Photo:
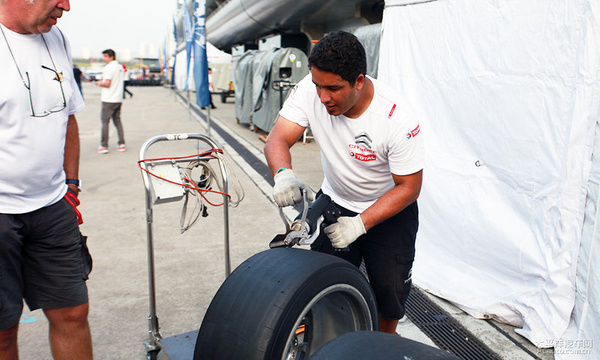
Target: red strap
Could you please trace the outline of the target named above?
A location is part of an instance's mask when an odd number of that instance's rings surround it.
[[[73,194],[69,192],[67,192],[64,197],[67,202],[72,206],[75,212],[77,217],[78,223],[80,226],[83,222],[82,215],[78,209],[77,208],[77,207],[80,203],[79,199]]]

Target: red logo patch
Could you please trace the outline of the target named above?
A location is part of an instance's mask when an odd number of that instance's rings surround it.
[[[363,161],[372,161],[376,160],[376,155],[372,154],[367,155],[356,153],[354,153],[354,157],[358,160]]]
[[[388,118],[391,118],[393,114],[396,107],[396,105],[395,103],[391,109],[390,114],[389,112]]]
[[[420,131],[420,125],[417,125],[417,127],[411,131],[406,135],[407,139],[411,139],[411,138],[416,136]]]

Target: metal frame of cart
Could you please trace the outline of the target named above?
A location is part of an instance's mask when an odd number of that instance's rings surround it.
[[[139,153],[140,165],[145,188],[146,206],[147,234],[147,245],[149,292],[149,313],[148,317],[149,325],[149,337],[144,343],[147,353],[148,359],[156,359],[158,353],[162,348],[161,342],[162,338],[159,329],[159,323],[156,311],[156,297],[154,255],[153,212],[153,202],[152,188],[150,176],[147,171],[147,165],[145,161],[148,149],[154,144],[164,141],[173,141],[194,140],[205,143],[211,149],[220,149],[212,139],[204,135],[196,133],[183,133],[179,134],[158,135],[147,140],[142,146]],[[184,163],[198,160],[213,161],[217,161],[221,172],[222,186],[223,193],[228,194],[229,190],[229,180],[226,168],[221,158],[210,156],[195,156],[183,159],[179,158],[163,158],[159,160],[153,160],[152,163]],[[223,194],[224,223],[225,276],[228,276],[231,272],[229,233],[229,197]]]

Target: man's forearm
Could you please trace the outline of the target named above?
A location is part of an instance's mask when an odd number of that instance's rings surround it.
[[[264,149],[264,153],[272,175],[274,176],[277,171],[281,168],[286,168],[291,169],[292,163],[290,149],[301,136],[305,128],[302,127],[280,116],[274,127],[272,129],[267,139]]]
[[[97,86],[102,87],[109,88],[111,84],[111,80],[99,80],[101,81],[97,81],[96,84]]]
[[[283,168],[287,168],[291,169],[291,154],[289,149],[287,145],[283,142],[276,142],[272,141],[265,145],[264,152],[272,175],[274,176],[278,169]]]
[[[396,186],[385,193],[372,205],[363,212],[360,215],[366,230],[367,230],[395,215],[401,211],[416,200],[420,193],[422,181],[422,170],[411,175],[400,177],[403,180],[396,182]]]
[[[64,154],[64,169],[67,179],[78,179],[79,164],[80,158],[80,143],[78,131],[78,125],[74,115],[70,115],[67,126]]]

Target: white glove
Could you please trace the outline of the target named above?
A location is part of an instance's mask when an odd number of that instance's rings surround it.
[[[359,213],[359,215],[352,217],[345,217],[343,216],[338,218],[337,222],[331,225],[327,226],[324,230],[331,242],[333,247],[338,249],[345,248],[353,242],[360,236],[367,233]]]
[[[276,174],[274,177],[275,184],[273,190],[273,196],[276,203],[282,207],[293,205],[302,201],[302,190],[306,188],[308,201],[314,201],[314,195],[307,185],[295,176],[294,172],[290,169],[285,169]]]

